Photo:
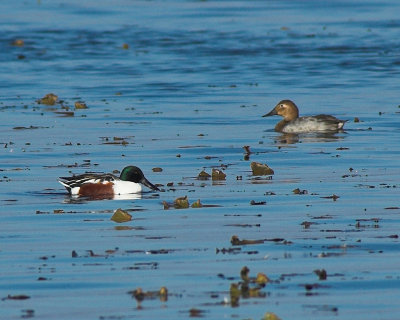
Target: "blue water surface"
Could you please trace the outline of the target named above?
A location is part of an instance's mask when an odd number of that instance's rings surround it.
[[[123,1],[0,1],[0,152],[0,309],[0,318],[77,319],[176,319],[197,316],[210,319],[261,319],[268,311],[283,319],[399,319],[399,230],[400,78],[400,4],[396,1]],[[141,167],[149,181],[159,184],[164,192],[154,193],[147,190],[140,197],[114,200],[71,199],[56,178],[88,171],[111,172],[131,164]],[[273,130],[278,117],[261,118],[282,99],[293,99],[303,115],[327,113],[346,120],[345,131],[332,135],[283,135]],[[247,265],[251,278],[263,272],[271,281],[251,297],[242,292],[236,305],[230,291],[232,284],[243,285],[239,272]],[[165,209],[165,204],[187,195],[191,204],[200,198],[203,208]],[[271,178],[251,176],[250,162],[266,163],[276,172]],[[226,181],[196,180],[202,169],[210,174],[213,167],[226,172]],[[118,207],[130,212],[133,221],[118,224],[109,219]],[[47,93],[55,93],[59,99],[53,107],[37,103]],[[139,303],[129,292],[141,287],[148,295]],[[263,240],[245,245],[231,245],[231,236],[244,240]],[[169,288],[166,302],[155,294],[163,286]],[[321,280],[314,270],[327,270],[327,280]],[[74,109],[77,101],[86,102],[88,109]],[[250,146],[251,154],[246,158],[243,146]],[[162,172],[152,171],[161,166]]]

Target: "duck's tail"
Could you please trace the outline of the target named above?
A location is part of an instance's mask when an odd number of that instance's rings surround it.
[[[344,126],[345,124],[348,120],[340,120],[338,123],[338,129],[341,130]]]
[[[71,186],[67,183],[69,183],[68,178],[69,177],[59,177],[58,182],[64,186],[68,192],[70,195],[71,193]]]

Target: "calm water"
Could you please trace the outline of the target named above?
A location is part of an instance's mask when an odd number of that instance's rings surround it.
[[[0,1],[0,148],[0,231],[0,317],[6,319],[34,318],[43,319],[173,319],[199,316],[210,319],[261,319],[266,312],[273,312],[282,319],[399,319],[400,309],[399,183],[400,127],[400,26],[398,1],[276,1],[118,1],[101,1]],[[137,199],[91,201],[70,199],[56,179],[61,175],[118,170],[129,164],[139,165],[151,182],[163,185],[164,193],[147,192]],[[329,113],[348,121],[345,132],[330,136],[305,135],[288,137],[272,131],[279,118],[260,118],[284,97],[296,101],[302,114]],[[230,285],[241,281],[240,270],[247,265],[251,277],[264,272],[272,281],[255,297],[240,297],[238,306],[231,306]],[[146,297],[140,305],[128,292],[140,288],[147,292],[164,286],[169,289],[168,301]],[[268,163],[276,172],[271,180],[251,177],[250,161]],[[169,202],[186,195],[191,203],[199,199],[206,207],[164,210],[163,201]],[[223,168],[228,177],[223,182],[201,181],[195,178],[203,169],[210,173],[212,168]],[[134,220],[119,225],[109,219],[118,207],[130,212]],[[57,94],[62,102],[50,107],[35,102],[49,92]],[[233,246],[230,241],[233,234],[244,240],[277,240],[254,244]],[[325,268],[328,278],[321,281],[313,271]],[[75,101],[84,101],[89,109],[74,110]],[[250,159],[244,158],[244,145],[251,147]],[[17,38],[25,42],[20,46],[13,44]],[[153,167],[161,167],[163,172],[152,172]],[[296,187],[307,192],[294,194]]]

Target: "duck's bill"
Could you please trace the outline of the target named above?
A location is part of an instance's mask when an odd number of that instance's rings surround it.
[[[277,115],[277,113],[275,109],[276,108],[273,109],[268,113],[262,116],[262,117],[266,117],[270,116]]]
[[[153,190],[160,191],[160,189],[158,187],[154,185],[149,181],[145,178],[143,178],[140,182],[147,187]]]

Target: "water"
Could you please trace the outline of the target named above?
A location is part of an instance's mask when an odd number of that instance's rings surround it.
[[[1,206],[0,287],[2,318],[78,319],[188,318],[195,308],[203,318],[261,319],[266,312],[273,312],[283,319],[396,319],[400,316],[399,299],[399,171],[400,130],[399,121],[400,37],[397,1],[300,2],[284,1],[120,1],[111,4],[105,1],[0,2],[0,86]],[[139,165],[151,182],[162,184],[165,192],[144,194],[138,199],[91,201],[69,199],[56,177],[88,171],[109,172],[129,164]],[[288,137],[272,131],[278,117],[260,118],[284,97],[295,101],[303,114],[329,113],[347,120],[345,132],[330,136],[305,135]],[[240,270],[247,265],[251,277],[264,272],[271,280],[256,299],[240,297],[238,306],[231,307],[230,284],[240,282]],[[140,305],[128,292],[140,287],[145,291],[156,291],[164,285],[169,291],[168,301],[146,298]],[[199,199],[206,206],[198,209],[164,210],[163,203],[187,195],[191,203]],[[250,161],[268,163],[276,172],[271,180],[251,177]],[[227,181],[218,182],[195,180],[200,171],[224,167]],[[120,225],[109,219],[117,207],[130,211],[134,220]],[[49,92],[57,94],[62,102],[50,107],[35,102]],[[232,235],[251,240],[285,240],[238,246],[230,244]],[[328,278],[321,281],[313,271],[325,268]],[[75,101],[86,102],[88,109],[74,110]],[[242,147],[247,144],[253,152],[246,161]],[[6,299],[20,295],[29,296],[24,300]],[[17,39],[23,39],[24,46],[11,45]],[[295,188],[308,191],[303,194],[293,194]],[[152,172],[153,167],[162,167],[162,172]],[[252,200],[266,205],[250,205]]]

